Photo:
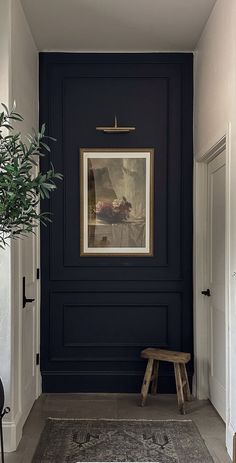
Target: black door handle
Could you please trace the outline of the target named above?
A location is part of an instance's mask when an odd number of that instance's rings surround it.
[[[202,294],[209,297],[211,296],[211,293],[209,287],[207,290],[204,290],[200,293]]]
[[[22,290],[23,298],[23,308],[25,308],[26,304],[35,301],[35,299],[31,298],[27,298],[25,292],[25,277],[23,277],[23,292]]]

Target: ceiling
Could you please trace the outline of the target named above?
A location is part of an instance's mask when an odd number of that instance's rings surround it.
[[[21,0],[27,18],[36,43],[40,51],[74,51],[115,52],[122,51],[126,52],[169,51],[193,51],[216,0]]]

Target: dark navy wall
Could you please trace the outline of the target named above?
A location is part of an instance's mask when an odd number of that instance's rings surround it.
[[[42,291],[41,334],[41,365],[44,391],[138,391],[141,384],[145,363],[139,356],[141,350],[149,345],[192,352],[192,106],[192,54],[84,54],[40,53],[40,120],[47,123],[48,133],[56,138],[57,142],[52,149],[51,159],[56,169],[64,173],[64,182],[52,196],[50,203],[44,202],[43,209],[53,212],[53,222],[46,230],[43,226],[41,232]],[[130,148],[153,147],[155,158],[155,212],[154,257],[80,257],[80,215],[79,152],[81,147],[110,148],[125,147]],[[96,125],[112,124],[116,113],[122,125],[136,126],[136,131],[128,134],[107,135],[95,130]],[[159,391],[169,392],[174,390],[173,371],[168,365],[162,365],[160,371]],[[43,159],[41,167],[46,167],[47,160]],[[188,371],[192,374],[191,364]]]

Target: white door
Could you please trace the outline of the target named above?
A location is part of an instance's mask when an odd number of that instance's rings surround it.
[[[37,264],[38,260],[37,239],[37,234],[32,234],[22,240],[22,310],[22,370],[22,412],[24,416],[27,416],[37,396],[38,378],[38,371],[39,367],[36,363],[36,355],[38,351],[38,295]]]
[[[226,408],[226,371],[225,367],[226,361],[225,330],[225,272],[226,268],[225,261],[225,210],[226,212],[225,177],[226,172],[225,165],[225,151],[213,159],[208,165],[208,234],[207,232],[208,240],[207,246],[208,252],[208,272],[210,296],[208,297],[209,303],[209,381],[210,399],[213,405],[225,422]]]

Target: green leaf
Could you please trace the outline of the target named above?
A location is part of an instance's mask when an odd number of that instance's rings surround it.
[[[9,115],[9,111],[7,107],[4,103],[0,104],[2,105],[4,109],[6,114],[7,114],[8,117]]]
[[[10,112],[4,104],[3,106],[4,111],[0,113],[0,248],[7,246],[10,238],[19,238],[33,232],[40,222],[44,225],[52,221],[48,213],[40,213],[38,206],[40,199],[49,199],[52,193],[56,188],[55,180],[62,180],[63,176],[55,170],[52,164],[49,170],[43,172],[38,170],[38,159],[36,162],[34,155],[45,156],[44,149],[49,153],[51,148],[42,140],[47,138],[51,140],[56,140],[51,137],[45,135],[46,127],[43,123],[40,133],[34,131],[26,137],[27,143],[23,142],[21,133],[15,133],[13,128],[9,121],[14,119],[20,123],[24,118],[19,114],[15,112],[15,104]],[[10,132],[3,136],[3,129],[9,128]],[[34,176],[32,172],[36,172]]]

